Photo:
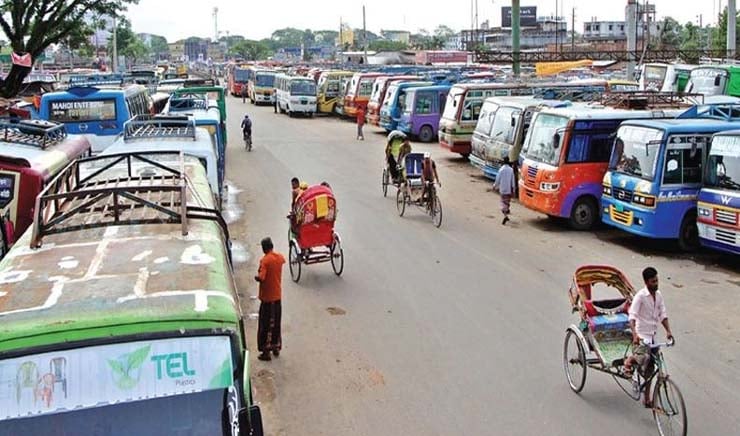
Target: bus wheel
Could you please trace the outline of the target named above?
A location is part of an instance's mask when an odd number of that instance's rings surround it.
[[[596,222],[598,210],[596,201],[590,197],[582,197],[577,200],[572,209],[570,219],[570,226],[575,230],[587,230],[592,228]]]
[[[690,212],[683,219],[679,232],[678,244],[681,250],[686,251],[695,251],[700,245],[698,229],[696,222],[697,217],[695,212]]]
[[[423,126],[420,131],[419,133],[419,137],[420,141],[427,143],[432,141],[434,136],[434,132],[430,126]]]

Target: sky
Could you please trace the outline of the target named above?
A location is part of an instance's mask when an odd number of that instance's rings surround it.
[[[274,30],[287,27],[317,30],[338,30],[341,18],[353,28],[362,28],[362,6],[366,5],[367,29],[377,33],[382,29],[417,31],[422,28],[432,31],[437,25],[444,24],[456,30],[471,27],[470,3],[464,0],[203,0],[140,0],[139,4],[130,6],[127,14],[136,32],[163,35],[171,42],[191,36],[214,37],[215,31],[213,8],[218,7],[218,28],[222,36],[239,34],[249,39],[268,38]],[[537,6],[539,16],[554,15],[556,3],[570,22],[571,11],[575,8],[577,31],[583,32],[583,22],[595,17],[601,20],[624,20],[625,0],[521,0],[521,6]],[[698,24],[701,13],[704,24],[715,23],[719,4],[726,6],[728,0],[650,0],[655,4],[659,20],[668,14],[682,23],[691,21]],[[492,27],[500,25],[502,6],[511,6],[511,0],[478,0],[478,22],[489,20]]]

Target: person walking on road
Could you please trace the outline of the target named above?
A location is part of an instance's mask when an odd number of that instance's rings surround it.
[[[270,352],[273,356],[278,357],[282,346],[281,335],[281,296],[282,269],[285,262],[284,256],[273,251],[274,247],[271,238],[267,237],[261,240],[261,245],[264,255],[260,261],[258,273],[254,278],[259,284],[259,298],[260,302],[257,340],[260,353],[258,360],[267,361],[271,360]]]
[[[361,106],[357,110],[356,116],[357,130],[357,140],[364,140],[363,127],[365,123],[365,109]]]
[[[277,92],[277,88],[274,88],[273,91],[273,97],[274,113],[278,113],[278,109]]]
[[[248,92],[247,87],[245,84],[242,88],[241,95],[242,99],[242,103],[246,103],[246,99],[248,95]]]
[[[505,156],[503,160],[503,164],[498,173],[494,185],[494,189],[498,191],[501,197],[501,210],[504,215],[502,225],[505,225],[509,220],[511,199],[515,190],[515,181],[513,169],[510,164],[509,156]]]

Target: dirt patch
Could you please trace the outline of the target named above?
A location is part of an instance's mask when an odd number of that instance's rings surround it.
[[[385,381],[384,377],[382,373],[376,369],[371,369],[369,372],[369,377],[371,386],[385,386]]]
[[[253,379],[255,390],[255,398],[259,399],[260,402],[271,402],[275,400],[276,396],[275,375],[273,371],[266,369],[261,369],[254,374]]]
[[[329,307],[326,309],[329,314],[333,316],[345,315],[346,313],[347,312],[343,309],[338,307]]]

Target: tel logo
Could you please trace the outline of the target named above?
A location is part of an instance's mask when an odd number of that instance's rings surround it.
[[[115,359],[109,359],[108,363],[113,371],[113,378],[114,382],[119,389],[125,390],[129,390],[133,388],[138,384],[141,374],[141,368],[150,352],[151,346],[147,346],[138,349],[130,353],[124,354]]]

